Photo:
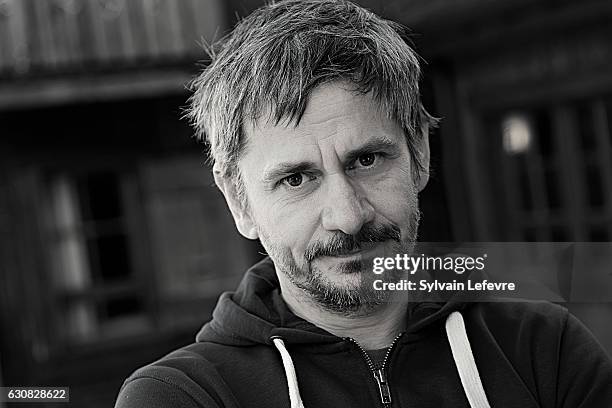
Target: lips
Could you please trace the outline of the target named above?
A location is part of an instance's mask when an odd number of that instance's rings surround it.
[[[343,252],[338,254],[330,255],[326,257],[333,258],[338,258],[342,259],[347,258],[355,258],[361,256],[363,257],[369,254],[377,245],[382,243],[363,243],[359,247],[352,250]]]

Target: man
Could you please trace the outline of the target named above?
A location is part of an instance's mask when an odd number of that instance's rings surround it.
[[[419,213],[417,197],[428,181],[428,128],[436,122],[421,107],[418,86],[420,71],[417,56],[401,37],[401,28],[349,2],[332,0],[292,0],[264,6],[239,23],[195,83],[190,116],[209,144],[215,178],[242,236],[260,240],[270,257],[250,269],[236,292],[222,294],[211,321],[203,327],[195,342],[134,373],[123,385],[116,407],[409,407],[603,407],[612,405],[612,364],[586,330],[562,308],[545,303],[518,303],[464,304],[455,301],[410,303],[405,293],[373,290],[372,258],[410,252],[416,240]]]

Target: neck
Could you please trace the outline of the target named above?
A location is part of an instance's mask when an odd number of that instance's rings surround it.
[[[292,312],[297,316],[339,337],[348,337],[352,338],[367,350],[381,349],[390,346],[397,335],[405,329],[407,304],[406,298],[391,298],[375,309],[364,315],[346,316],[327,310],[312,301],[303,291],[279,276],[282,297]]]

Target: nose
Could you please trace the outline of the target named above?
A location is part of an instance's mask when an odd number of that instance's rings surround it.
[[[329,231],[341,231],[347,234],[354,235],[360,231],[363,225],[373,220],[374,216],[374,209],[363,193],[357,190],[350,182],[344,174],[336,174],[328,177],[327,195],[322,213],[322,227]]]

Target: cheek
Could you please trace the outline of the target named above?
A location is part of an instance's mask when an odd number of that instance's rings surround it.
[[[255,220],[259,228],[263,230],[270,241],[277,246],[285,249],[289,249],[295,256],[301,256],[310,242],[314,234],[318,227],[319,216],[315,213],[314,206],[308,205],[303,202],[287,205],[278,205],[268,202],[268,204],[257,207],[261,210],[255,213]]]
[[[387,174],[386,176],[377,180],[368,187],[368,199],[378,214],[384,218],[398,224],[403,224],[417,209],[417,193],[409,171],[396,170],[395,172]]]

